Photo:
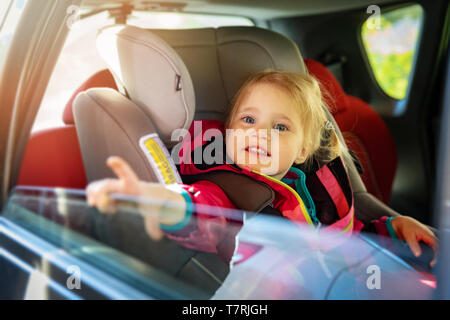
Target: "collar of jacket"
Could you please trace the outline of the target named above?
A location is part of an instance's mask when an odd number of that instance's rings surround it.
[[[210,180],[217,184],[222,188],[233,203],[240,209],[249,208],[245,203],[249,201],[249,196],[252,195],[251,209],[260,211],[268,204],[273,203],[273,207],[278,209],[283,216],[295,222],[303,223],[307,223],[314,228],[314,224],[302,198],[292,187],[281,181],[256,171],[249,170],[248,168],[241,168],[227,161],[224,139],[225,135],[225,130],[222,122],[215,120],[202,120],[198,121],[194,121],[183,141],[178,154],[180,163],[179,170],[185,182],[191,183],[196,180]],[[215,146],[220,146],[221,150],[216,150],[215,159],[221,159],[222,163],[204,164],[202,156],[209,146],[216,139],[222,139]],[[236,175],[230,176],[213,174],[213,172],[231,172],[253,178],[247,181],[245,190],[243,190],[243,185],[238,188],[229,188],[231,180],[227,177],[243,180]],[[249,191],[256,187],[251,182],[252,180],[259,184],[259,190],[262,182],[273,191],[269,196],[267,192],[259,193]],[[200,162],[196,157],[200,157]]]
[[[215,120],[194,121],[189,130],[189,134],[185,136],[178,154],[180,159],[179,170],[185,182],[189,183],[200,180],[211,180],[224,190],[226,194],[238,209],[259,212],[269,203],[273,200],[273,207],[280,211],[283,216],[295,222],[306,223],[315,229],[315,224],[318,224],[313,200],[304,183],[304,173],[293,166],[281,181],[253,170],[246,168],[242,169],[233,164],[227,163],[224,139],[225,135],[225,130],[222,122]],[[221,164],[195,164],[195,151],[203,153],[211,142],[221,138],[222,150],[216,151],[220,154],[216,157],[224,160]],[[261,188],[261,183],[269,186],[273,193],[269,191],[261,192],[259,197],[257,192],[249,193],[250,190],[255,188],[255,184],[252,184],[251,180],[247,180],[246,189],[230,187],[229,175],[223,175],[217,179],[217,175],[214,179],[208,179],[207,172],[210,176],[219,172],[234,173],[234,179],[238,179],[240,175],[252,178]],[[352,195],[346,212],[340,210],[339,215],[340,219],[324,229],[338,230],[340,233],[351,234],[354,214]],[[315,172],[322,184],[333,187],[339,187],[334,176],[326,165]],[[339,158],[330,165],[343,165],[342,160]],[[246,205],[251,194],[253,199],[250,206]]]

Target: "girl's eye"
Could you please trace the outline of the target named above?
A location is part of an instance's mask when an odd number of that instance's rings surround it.
[[[243,119],[246,123],[253,124],[254,124],[255,120],[253,118],[249,116],[245,116]]]
[[[275,124],[275,129],[281,131],[287,131],[287,127],[285,125],[281,124],[277,124],[276,126]]]

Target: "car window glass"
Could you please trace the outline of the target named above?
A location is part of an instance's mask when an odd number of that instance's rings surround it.
[[[423,8],[419,5],[412,5],[387,12],[381,12],[378,20],[371,17],[366,20],[362,26],[361,34],[365,50],[369,63],[377,82],[384,92],[392,98],[400,100],[405,98],[407,93],[414,67],[414,60],[417,49],[423,18]]]
[[[137,26],[142,28],[165,29],[185,29],[214,27],[215,28],[223,26],[252,26],[255,24],[249,19],[244,17],[220,15],[199,14],[177,13],[143,12],[134,11],[128,21],[128,24]]]
[[[98,14],[82,19],[77,22],[70,27],[70,31],[51,77],[33,126],[32,132],[64,125],[62,118],[64,109],[70,98],[77,88],[87,79],[96,72],[102,69],[107,69],[106,65],[97,53],[96,46],[96,30],[106,25],[114,24],[114,21],[106,11]]]
[[[152,240],[147,234],[142,213],[135,208],[139,203],[157,205],[158,199],[140,199],[119,195],[115,196],[120,205],[115,215],[101,214],[96,209],[86,206],[84,191],[57,188],[15,187],[3,212],[3,216],[57,246],[69,254],[74,255],[142,292],[159,299],[178,298],[201,299],[205,298],[220,299],[328,299],[429,298],[432,283],[395,255],[389,254],[375,243],[376,239],[368,235],[348,238],[340,234],[321,232],[319,241],[317,231],[307,225],[302,226],[277,217],[221,208],[196,206],[197,213],[192,221],[220,232],[215,226],[214,218],[225,217],[229,220],[224,239],[231,240],[232,245],[238,245],[232,254],[231,263],[206,248],[180,246],[182,234],[170,239],[166,236],[158,241]],[[383,271],[383,286],[377,291],[372,291],[378,282],[371,283],[373,268]],[[405,283],[412,285],[416,290],[398,292]],[[147,213],[158,214],[156,210]]]

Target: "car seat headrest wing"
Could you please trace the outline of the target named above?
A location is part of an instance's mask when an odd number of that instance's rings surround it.
[[[100,54],[110,69],[119,85],[123,87],[130,99],[140,107],[152,120],[160,137],[169,148],[179,141],[171,141],[172,132],[177,129],[189,129],[194,116],[195,108],[195,97],[193,84],[185,64],[172,47],[159,37],[147,30],[136,27],[123,25],[106,27],[100,30],[97,36],[97,46]]]
[[[270,30],[254,27],[221,27],[216,30],[216,35],[219,60],[222,75],[227,95],[229,99],[234,96],[247,78],[257,73],[267,69],[290,71],[302,73],[308,72],[304,64],[302,57],[298,48],[293,41],[279,33]]]

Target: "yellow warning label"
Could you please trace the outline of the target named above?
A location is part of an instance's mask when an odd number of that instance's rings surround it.
[[[154,160],[156,165],[164,180],[164,184],[170,184],[177,183],[176,175],[175,174],[170,162],[169,161],[161,148],[157,142],[152,138],[148,138],[144,143],[145,147],[151,156]]]

